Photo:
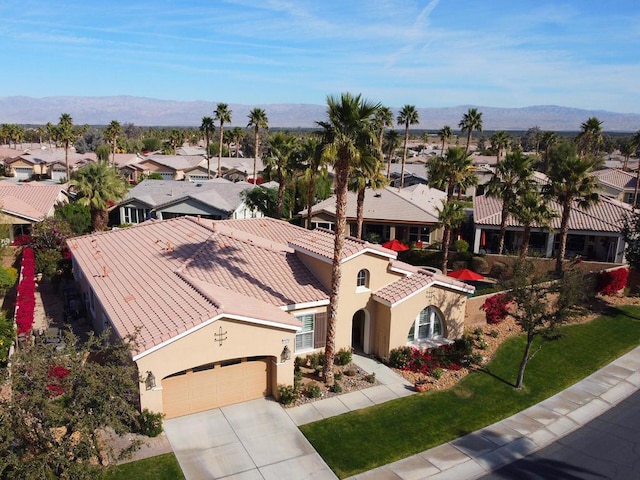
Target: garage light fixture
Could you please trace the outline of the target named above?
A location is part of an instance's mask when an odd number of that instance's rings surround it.
[[[283,363],[286,361],[291,359],[291,352],[287,345],[285,345],[281,354],[281,362]]]
[[[145,382],[146,390],[150,390],[156,387],[156,382],[155,377],[151,371],[147,371],[147,376],[145,380]]]

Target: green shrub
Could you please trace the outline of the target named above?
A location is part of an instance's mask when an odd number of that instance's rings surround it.
[[[478,337],[482,336],[484,333],[483,329],[481,327],[477,327],[473,330],[473,334],[477,336]]]
[[[388,363],[390,367],[395,368],[401,369],[405,368],[408,364],[411,358],[412,354],[412,348],[408,346],[403,346],[391,350],[389,357]]]
[[[484,257],[478,256],[474,256],[470,262],[470,266],[471,270],[484,275],[489,272],[489,266],[487,261]]]
[[[502,262],[494,262],[489,273],[490,277],[499,279],[503,277],[507,272],[508,268],[506,264]]]
[[[442,251],[429,248],[430,249],[412,249],[402,252],[398,252],[398,258],[399,260],[415,266],[428,266],[440,268],[442,263],[443,253]]]
[[[335,354],[334,361],[335,364],[341,366],[348,365],[352,360],[352,353],[350,349],[343,349],[345,348],[341,349]]]
[[[498,331],[494,329],[489,332],[489,335],[494,338],[497,338],[499,336],[499,332]]]
[[[59,268],[58,266],[62,259],[62,254],[59,248],[44,248],[35,250],[36,268],[36,273],[42,273],[45,278],[49,279],[53,277]]]
[[[334,373],[334,379],[337,380],[341,380],[343,378],[343,374],[342,371],[339,371]]]
[[[138,433],[150,437],[156,437],[163,431],[162,422],[164,414],[160,413],[152,412],[145,408],[139,415],[138,420]]]
[[[319,353],[314,353],[307,356],[307,362],[308,366],[316,371],[319,367],[323,367],[325,362],[325,357],[324,353],[318,352]]]
[[[463,356],[471,355],[473,350],[474,344],[474,340],[472,336],[468,335],[464,335],[459,339],[454,340],[454,348],[456,352]]]
[[[460,253],[464,252],[468,252],[469,248],[469,243],[463,239],[460,239],[455,241],[453,245],[455,250]]]
[[[342,373],[347,376],[352,377],[356,376],[357,372],[355,368],[349,368]]]
[[[375,372],[367,375],[366,375],[364,379],[369,383],[375,383],[376,379],[375,376],[376,378]]]
[[[17,270],[13,267],[0,267],[0,291],[5,292],[13,287],[16,283],[18,278],[18,274]]]
[[[290,405],[294,403],[298,397],[298,390],[292,385],[278,385],[279,400],[281,404],[286,405]]]
[[[302,383],[303,375],[301,371],[297,370],[298,371],[294,371],[294,387],[296,391],[299,391],[301,387]]]
[[[309,398],[319,398],[321,395],[321,388],[319,384],[315,382],[310,382],[306,387],[306,393]]]
[[[9,349],[14,339],[15,331],[13,319],[9,319],[5,318],[4,314],[0,312],[0,366],[6,366],[8,359],[8,355]]]
[[[451,269],[455,271],[456,270],[466,269],[468,267],[468,263],[466,261],[458,260],[454,260],[451,264]]]
[[[437,367],[431,371],[431,375],[437,380],[441,378],[443,373],[443,371],[441,368]]]
[[[486,350],[488,347],[488,345],[485,339],[484,338],[480,338],[477,343],[478,343],[478,348],[481,350]]]
[[[331,386],[330,391],[337,394],[342,393],[343,389],[340,383],[338,382],[336,382]]]

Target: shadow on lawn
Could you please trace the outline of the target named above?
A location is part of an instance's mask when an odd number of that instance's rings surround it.
[[[476,372],[483,373],[488,375],[495,379],[500,381],[511,387],[515,388],[516,387],[515,383],[513,383],[493,373],[489,368],[485,367],[481,367],[476,370]]]

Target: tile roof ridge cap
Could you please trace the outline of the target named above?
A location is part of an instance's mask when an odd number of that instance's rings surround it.
[[[182,271],[184,264],[173,272],[183,281],[190,287],[192,288],[207,301],[217,310],[222,309],[222,305],[219,300],[211,296],[205,292],[196,285],[196,282],[192,281],[190,277],[184,273]],[[187,262],[191,260],[189,259]]]

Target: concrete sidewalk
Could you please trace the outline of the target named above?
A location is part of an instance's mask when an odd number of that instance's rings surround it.
[[[350,477],[351,480],[387,479],[392,480],[443,479],[469,480],[479,478],[499,468],[537,451],[583,426],[640,389],[640,346],[569,388],[542,402],[512,416],[485,428],[408,458]]]

